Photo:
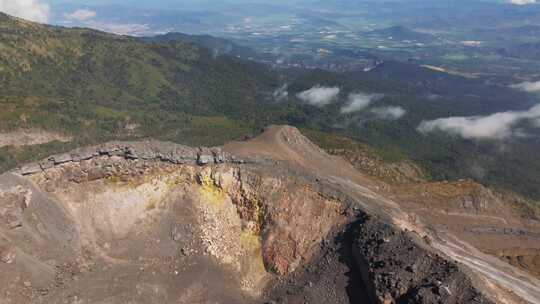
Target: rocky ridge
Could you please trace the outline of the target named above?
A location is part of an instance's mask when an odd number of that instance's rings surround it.
[[[7,303],[109,303],[129,302],[138,303],[206,303],[494,303],[498,301],[475,272],[438,249],[445,244],[409,216],[401,212],[396,204],[374,192],[378,186],[312,144],[295,129],[288,127],[272,127],[254,141],[221,148],[194,148],[163,142],[117,142],[81,149],[51,157],[0,177],[0,267],[12,276],[0,276],[0,293],[6,295]],[[508,303],[524,303],[502,293]],[[91,286],[91,291],[81,293],[81,286]],[[535,288],[527,287],[533,297]],[[498,283],[487,277],[491,285]],[[437,248],[432,241],[440,242]]]
[[[28,175],[35,174],[66,163],[89,160],[103,156],[114,156],[126,159],[151,161],[153,160],[167,162],[174,164],[196,164],[201,165],[227,163],[243,163],[244,161],[236,158],[228,153],[222,151],[219,147],[209,148],[203,147],[195,148],[167,142],[149,141],[147,142],[112,142],[95,146],[77,149],[67,153],[52,156],[39,162],[31,163],[21,167],[17,172],[23,175]]]

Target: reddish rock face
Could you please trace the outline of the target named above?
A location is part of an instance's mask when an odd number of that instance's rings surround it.
[[[302,187],[286,191],[282,191],[276,201],[267,206],[265,230],[263,232],[263,256],[268,269],[272,270],[279,274],[283,275],[295,270],[303,262],[309,261],[323,239],[329,235],[334,229],[344,224],[346,219],[342,214],[343,205],[325,197],[307,187]]]
[[[281,275],[285,275],[293,271],[302,263],[309,262],[320,245],[321,241],[350,219],[344,215],[344,204],[334,199],[326,197],[317,190],[290,178],[266,173],[261,175],[247,169],[237,169],[224,167],[206,172],[207,179],[199,176],[199,180],[204,179],[210,180],[230,197],[246,227],[250,227],[261,238],[263,260],[267,270]]]
[[[489,287],[506,281],[474,269],[479,263],[513,278],[521,295],[536,297],[533,280],[498,260],[487,257],[462,240],[444,233],[453,229],[459,238],[465,232],[454,229],[457,223],[465,225],[467,235],[508,235],[511,239],[536,238],[534,222],[518,229],[508,230],[512,217],[501,220],[498,210],[488,213],[495,206],[503,207],[502,200],[492,192],[465,182],[450,184],[387,185],[364,176],[343,160],[326,154],[292,127],[273,127],[252,142],[235,144],[225,149],[190,148],[169,143],[113,143],[80,150],[40,162],[38,172],[23,170],[0,176],[0,271],[0,294],[11,294],[13,303],[57,303],[83,301],[90,303],[266,303],[274,300],[278,303],[444,303],[491,302],[484,297],[492,292],[502,299],[514,299],[505,289]],[[491,223],[504,222],[493,226],[477,225],[480,218]],[[89,286],[93,292],[80,293]],[[494,285],[482,285],[485,279]],[[367,216],[371,221],[358,221]],[[510,291],[513,285],[503,285]]]

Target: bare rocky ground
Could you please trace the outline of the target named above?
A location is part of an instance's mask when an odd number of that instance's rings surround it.
[[[9,132],[0,133],[0,147],[7,146],[11,145],[17,147],[22,146],[43,144],[48,143],[53,141],[68,142],[73,139],[69,136],[65,135],[37,129],[22,129]]]
[[[292,128],[274,126],[250,141],[231,143],[221,148],[192,148],[164,142],[111,143],[54,156],[0,176],[0,303],[352,303],[540,303],[540,285],[535,277],[485,252],[489,250],[502,251],[507,245],[505,235],[520,235],[522,247],[533,251],[540,224],[534,218],[525,221],[496,195],[475,192],[467,199],[457,196],[447,202],[421,187],[390,185],[363,174],[341,158],[328,155]],[[500,211],[504,213],[504,225],[500,224]],[[414,195],[416,190],[429,195]]]

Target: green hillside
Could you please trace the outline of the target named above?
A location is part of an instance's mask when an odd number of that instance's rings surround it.
[[[0,172],[24,162],[78,146],[116,139],[130,139],[153,138],[195,145],[218,145],[230,140],[239,138],[269,124],[291,124],[301,128],[314,130],[336,133],[373,146],[385,160],[411,159],[422,166],[433,179],[457,179],[470,176],[488,184],[498,186],[535,197],[540,197],[540,157],[537,152],[540,148],[539,135],[535,129],[534,137],[517,138],[507,144],[504,150],[498,142],[465,140],[444,134],[420,135],[416,129],[422,120],[453,116],[484,115],[499,111],[528,109],[537,102],[528,95],[502,86],[489,85],[482,79],[473,80],[429,70],[415,65],[388,61],[381,67],[372,72],[331,73],[318,70],[300,70],[272,71],[261,65],[229,56],[217,56],[210,50],[197,46],[197,39],[184,41],[181,35],[175,35],[164,41],[119,36],[87,29],[71,29],[36,24],[0,14],[0,133],[16,130],[38,129],[66,133],[74,139],[67,143],[54,142],[24,147],[0,146]],[[349,94],[357,91],[386,94],[376,106],[401,106],[408,112],[403,118],[396,120],[376,119],[370,111],[346,114],[340,112]],[[294,95],[317,85],[338,87],[342,90],[336,102],[324,107],[313,107],[299,101]],[[284,83],[288,83],[289,97],[276,102],[271,94]],[[227,41],[205,38],[203,42],[213,41],[225,46]]]
[[[247,133],[270,122],[266,117],[280,117],[282,109],[263,102],[271,95],[274,85],[274,76],[260,66],[225,56],[214,58],[211,53],[192,44],[179,41],[168,43],[147,43],[134,38],[114,35],[87,29],[71,29],[42,25],[29,22],[0,13],[0,108],[0,131],[34,128],[62,131],[74,137],[76,141],[69,144],[44,144],[45,153],[55,151],[67,145],[79,145],[116,138],[151,137],[193,144],[219,144]],[[31,147],[32,151],[2,147],[0,151],[0,168],[4,170],[38,153],[41,147]]]

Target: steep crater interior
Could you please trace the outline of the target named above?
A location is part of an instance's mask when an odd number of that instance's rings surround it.
[[[450,247],[453,243],[424,228],[416,217],[402,211],[395,202],[374,192],[379,187],[340,159],[327,155],[292,127],[274,127],[248,143],[234,143],[223,148],[194,148],[163,142],[113,143],[80,149],[45,159],[0,176],[0,292],[7,303],[386,303],[494,303],[476,272],[448,258],[449,253],[464,261],[500,264],[472,251],[465,254]],[[524,280],[522,285],[535,292]]]
[[[19,301],[59,303],[65,299],[82,299],[89,303],[115,303],[129,301],[144,303],[156,301],[191,303],[252,303],[272,297],[284,280],[312,261],[322,252],[321,247],[350,217],[348,206],[320,190],[316,182],[282,169],[269,170],[267,165],[222,164],[213,166],[134,160],[112,155],[100,155],[87,160],[56,165],[27,179],[13,175],[3,177],[3,184],[10,185],[0,197],[6,211],[1,218],[6,225],[2,238],[2,256],[10,276],[1,276],[3,289],[11,295],[20,294]]]

